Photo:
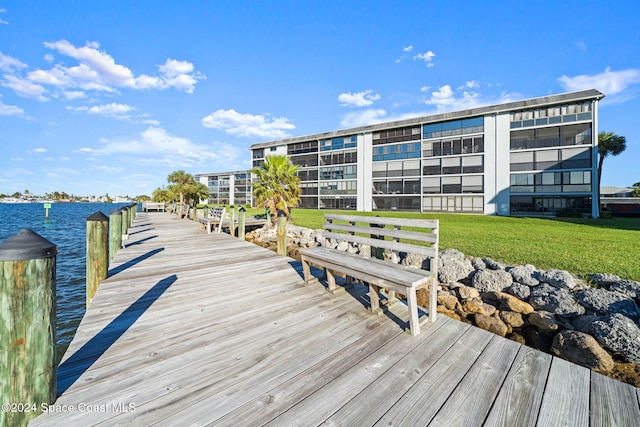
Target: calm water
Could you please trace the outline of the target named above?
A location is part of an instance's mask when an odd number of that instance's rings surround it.
[[[100,210],[108,217],[110,212],[127,204],[89,203],[54,203],[49,210],[49,220],[45,219],[45,210],[43,204],[38,203],[18,204],[0,204],[0,242],[27,227],[58,246],[57,267],[57,355],[59,360],[68,346],[85,311],[86,239],[86,218]]]

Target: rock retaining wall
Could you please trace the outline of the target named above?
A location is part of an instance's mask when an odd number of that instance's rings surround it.
[[[557,356],[640,387],[640,282],[625,280],[610,274],[593,274],[583,279],[563,270],[539,270],[534,265],[511,266],[486,258],[472,258],[454,249],[445,249],[439,253],[438,280],[438,312]],[[321,230],[313,230],[288,224],[288,255],[299,259],[298,248],[322,245],[369,256],[372,248],[365,246],[356,246],[323,238]],[[277,237],[275,228],[265,227],[246,234],[247,239],[261,246],[275,248]],[[428,260],[412,254],[401,254],[401,263],[429,270]],[[418,303],[425,308],[429,305],[429,290],[418,291]],[[385,258],[390,258],[390,253],[384,253]]]

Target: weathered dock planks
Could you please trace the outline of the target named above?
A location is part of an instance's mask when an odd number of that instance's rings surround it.
[[[118,252],[110,266],[109,277],[101,283],[58,369],[58,398],[53,408],[74,407],[74,411],[46,413],[31,421],[31,425],[218,425],[225,426],[400,425],[521,426],[640,425],[640,390],[442,315],[415,338],[403,332],[407,312],[404,304],[395,304],[383,315],[370,315],[365,286],[355,285],[343,294],[329,295],[320,283],[305,284],[299,262],[224,234],[207,234],[194,223],[161,213],[139,213],[129,233],[127,248]]]

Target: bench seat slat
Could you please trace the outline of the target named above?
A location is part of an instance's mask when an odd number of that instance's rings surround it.
[[[427,286],[433,274],[429,271],[407,266],[396,264],[373,258],[365,258],[359,255],[323,247],[314,247],[299,251],[304,259],[313,264],[319,264],[324,267],[336,270],[364,280],[368,282],[374,282],[380,286],[385,286],[385,283],[402,285],[400,287],[394,286],[394,290],[404,293],[408,287],[419,289]],[[363,275],[369,277],[364,279]]]

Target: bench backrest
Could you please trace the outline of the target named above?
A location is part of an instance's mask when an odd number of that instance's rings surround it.
[[[432,273],[437,269],[438,246],[439,240],[439,220],[433,220],[352,215],[326,214],[323,237],[329,238],[391,250],[396,253],[402,252],[426,256],[436,261],[430,263]]]
[[[225,207],[223,206],[216,206],[211,208],[210,208],[208,216],[209,218],[222,220],[224,216],[225,212]]]

